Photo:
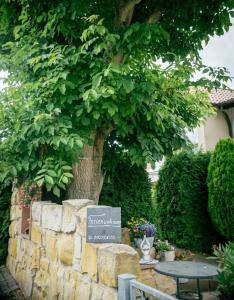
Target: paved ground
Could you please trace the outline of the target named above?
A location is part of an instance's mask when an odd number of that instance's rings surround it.
[[[0,266],[0,300],[23,300],[25,299],[22,294],[17,284],[5,266]]]

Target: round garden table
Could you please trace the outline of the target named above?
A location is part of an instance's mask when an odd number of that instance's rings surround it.
[[[217,267],[214,266],[209,264],[197,262],[185,261],[175,261],[171,262],[160,262],[156,264],[155,269],[158,273],[176,278],[177,289],[177,293],[176,297],[180,299],[179,278],[196,279],[197,281],[197,288],[198,296],[199,300],[203,298],[202,297],[200,289],[200,284],[199,280],[202,279],[210,279],[216,276],[217,276],[218,272],[217,271]]]

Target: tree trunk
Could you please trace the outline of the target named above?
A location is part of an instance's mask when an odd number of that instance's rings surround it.
[[[104,134],[99,131],[92,135],[93,145],[84,145],[84,152],[83,156],[79,158],[79,162],[73,164],[73,173],[74,179],[68,189],[68,195],[69,199],[87,199],[94,200],[95,204],[98,204],[99,196],[102,188],[103,180],[103,176],[101,168],[103,155],[103,149],[105,138]]]

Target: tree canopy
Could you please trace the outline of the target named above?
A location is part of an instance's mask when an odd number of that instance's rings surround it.
[[[7,87],[1,95],[0,110],[0,155],[3,180],[8,177],[31,178],[59,195],[60,188],[64,189],[74,175],[76,180],[81,172],[93,173],[89,180],[90,190],[97,193],[81,196],[97,197],[100,191],[102,150],[104,142],[110,137],[127,152],[132,161],[138,164],[157,160],[186,144],[186,129],[195,128],[210,110],[210,104],[206,93],[198,87],[210,87],[212,82],[204,78],[195,81],[191,79],[195,70],[199,70],[210,75],[216,85],[228,79],[225,69],[213,69],[202,65],[198,52],[202,47],[202,43],[208,41],[210,36],[216,34],[220,35],[229,29],[234,1],[182,0],[172,1],[132,0],[98,0],[94,1],[68,0],[59,1],[3,0],[0,5],[0,62],[2,69],[8,70]],[[92,157],[91,164],[86,163],[84,169],[74,169],[74,163],[82,165],[86,159]]]

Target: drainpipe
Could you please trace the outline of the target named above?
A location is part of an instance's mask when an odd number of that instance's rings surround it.
[[[229,133],[229,136],[233,138],[233,131],[231,121],[226,111],[224,111],[222,106],[220,106],[219,108],[218,106],[218,111],[219,111],[223,114],[227,124]]]

